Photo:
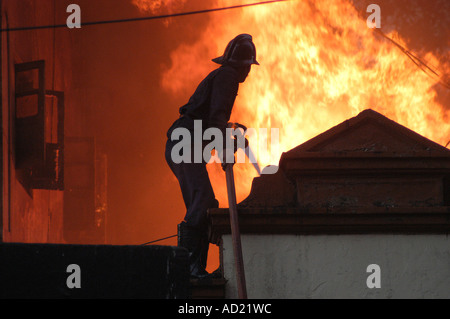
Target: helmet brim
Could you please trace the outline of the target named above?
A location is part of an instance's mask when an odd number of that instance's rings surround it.
[[[223,64],[225,59],[223,58],[225,57],[221,56],[213,59],[211,60],[216,63],[221,65]]]

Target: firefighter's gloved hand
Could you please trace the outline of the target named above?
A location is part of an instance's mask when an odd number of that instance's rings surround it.
[[[249,142],[247,138],[242,136],[243,137],[241,137],[234,139],[234,147],[235,153],[239,148],[243,149],[245,149],[249,146]],[[238,140],[243,138],[244,139],[243,142],[240,140]]]
[[[247,132],[247,127],[239,123],[228,123],[227,127],[233,129],[233,131],[232,136],[228,136],[226,137],[231,138],[234,145],[234,152],[236,152],[238,148],[244,149],[248,147],[249,143],[247,138],[245,136],[246,130]],[[223,144],[226,145],[230,145],[228,144]],[[226,139],[225,142],[227,142]]]

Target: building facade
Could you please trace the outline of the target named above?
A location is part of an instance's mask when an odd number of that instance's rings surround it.
[[[1,188],[2,198],[0,215],[1,231],[0,241],[32,243],[103,243],[105,239],[106,207],[106,156],[98,149],[87,117],[89,104],[83,99],[83,89],[74,70],[80,61],[78,35],[63,27],[34,27],[57,25],[67,18],[66,1],[0,1],[1,15],[1,113],[2,138],[1,143]]]
[[[238,207],[247,292],[249,298],[450,298],[450,250],[448,234],[450,227],[450,150],[433,142],[371,110],[367,110],[282,155],[278,172],[273,175],[264,175],[254,179],[250,195]],[[214,209],[209,212],[213,241],[220,243],[222,268],[226,280],[226,297],[236,298],[238,293],[228,209]]]

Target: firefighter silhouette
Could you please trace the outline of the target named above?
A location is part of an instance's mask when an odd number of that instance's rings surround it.
[[[172,125],[167,133],[168,139],[166,145],[165,155],[167,163],[178,180],[186,208],[186,213],[184,219],[178,226],[178,245],[187,249],[189,253],[189,260],[191,277],[200,278],[215,276],[217,274],[209,274],[205,269],[208,255],[209,241],[207,230],[207,209],[212,208],[217,208],[218,204],[209,177],[206,166],[209,159],[202,158],[201,163],[195,163],[195,161],[175,163],[172,158],[172,149],[177,142],[171,139],[172,132],[177,128],[188,128],[193,138],[194,120],[201,120],[203,131],[208,128],[219,128],[225,138],[225,132],[239,87],[239,83],[244,82],[250,71],[252,64],[260,65],[256,60],[256,50],[250,34],[240,34],[228,43],[223,55],[212,60],[221,66],[210,73],[199,85],[187,103],[179,109],[180,116]],[[217,150],[220,158],[226,158],[227,149]],[[194,141],[192,137],[191,144],[191,154],[194,154]],[[221,167],[225,169],[229,164],[223,162]]]

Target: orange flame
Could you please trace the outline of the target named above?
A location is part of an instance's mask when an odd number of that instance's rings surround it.
[[[175,7],[177,8],[182,6],[186,1],[187,0],[132,0],[132,4],[133,4],[139,8],[141,12],[147,12],[156,13],[160,11],[163,7],[169,8],[170,12]]]
[[[228,41],[241,32],[252,34],[261,66],[254,66],[246,82],[241,85],[231,119],[254,128],[279,128],[280,151],[274,158],[279,159],[282,151],[287,151],[335,125],[357,114],[364,109],[371,108],[438,143],[445,145],[450,136],[450,113],[436,101],[436,93],[433,86],[437,83],[415,65],[394,45],[374,33],[349,2],[344,0],[319,0],[315,1],[290,1],[213,13],[207,30],[199,30],[199,40],[193,45],[181,45],[172,54],[172,65],[164,74],[162,85],[168,92],[188,98],[198,84],[207,73],[217,66],[210,62],[211,58],[221,55]],[[244,199],[249,193],[252,179],[256,174],[250,164],[236,164],[235,170],[238,201]],[[222,207],[228,207],[224,174],[219,165],[210,165],[209,170],[216,194]],[[447,73],[449,69],[429,52],[423,59]],[[230,1],[218,0],[216,6],[230,6]],[[267,154],[257,154],[258,158],[267,158]],[[404,47],[408,46],[400,39],[396,38]],[[279,164],[266,162],[262,164]]]

